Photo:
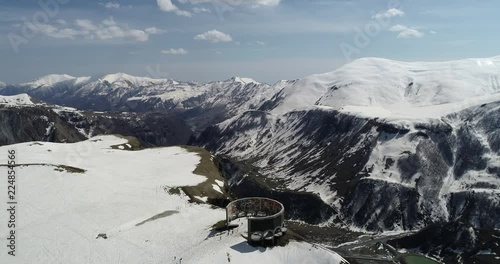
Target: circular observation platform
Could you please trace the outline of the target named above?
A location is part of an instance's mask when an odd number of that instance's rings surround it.
[[[272,199],[261,197],[251,197],[236,200],[228,204],[226,208],[226,225],[229,227],[231,221],[240,218],[248,218],[248,223],[247,240],[250,242],[259,243],[270,242],[274,244],[276,238],[282,237],[287,230],[284,219],[284,206],[279,202]]]

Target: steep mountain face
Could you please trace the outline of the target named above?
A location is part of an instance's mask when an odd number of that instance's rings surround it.
[[[251,79],[235,77],[228,80],[207,83],[179,82],[173,80],[131,76],[123,73],[104,75],[98,78],[90,77],[75,77],[67,75],[49,75],[35,81],[18,85],[10,85],[0,88],[0,94],[9,95],[25,93],[50,103],[74,107],[80,109],[99,111],[157,112],[174,113],[188,122],[195,131],[200,131],[209,126],[250,109],[254,109],[264,101],[271,97],[288,82],[280,82],[273,86],[259,83]]]
[[[0,96],[0,145],[4,145],[13,144],[21,142],[38,141],[65,142],[74,142],[83,140],[87,138],[74,127],[66,122],[54,111],[32,102],[28,95],[24,94],[15,96]]]
[[[500,65],[500,58],[494,58],[441,63],[403,63],[377,59],[364,59],[345,66],[332,73],[311,76],[287,86],[269,100],[260,105],[259,110],[246,112],[215,126],[207,128],[193,143],[222,155],[227,155],[255,166],[270,181],[275,183],[274,188],[316,193],[328,204],[338,212],[338,218],[353,227],[369,230],[417,230],[433,223],[446,222],[461,222],[476,228],[500,228],[500,157],[500,124],[497,120],[500,113],[497,80],[500,76],[496,65]]]
[[[118,134],[137,137],[147,146],[165,146],[186,144],[191,135],[191,130],[183,121],[167,114],[155,113],[103,113],[77,110],[72,108],[49,105],[32,98],[25,94],[13,96],[0,96],[0,145],[4,145],[32,141],[67,142],[78,142],[98,134]]]
[[[460,222],[452,222],[448,223],[438,223],[425,228],[419,232],[410,236],[389,241],[392,246],[411,250],[416,248],[435,256],[439,256],[443,263],[463,263],[467,264],[482,263],[498,263],[500,252],[500,246],[498,242],[500,235],[500,230],[488,229],[479,229]]]

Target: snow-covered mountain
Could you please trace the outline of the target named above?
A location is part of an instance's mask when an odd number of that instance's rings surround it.
[[[217,123],[250,109],[256,109],[262,102],[267,100],[282,88],[286,82],[279,82],[273,86],[255,81],[249,78],[234,77],[224,81],[218,81],[206,83],[186,82],[178,82],[174,80],[132,76],[124,73],[118,73],[95,77],[75,77],[67,75],[49,75],[28,83],[17,85],[9,85],[0,89],[0,94],[9,95],[24,93],[51,103],[83,109],[101,111],[130,111],[134,112],[157,111],[179,114],[192,125],[194,130],[202,130],[206,127]]]
[[[500,57],[435,63],[409,63],[370,58],[355,61],[333,72],[304,78],[285,87],[256,111],[249,111],[205,130],[193,143],[207,148],[215,153],[227,155],[255,166],[269,180],[276,183],[277,188],[317,193],[326,202],[338,211],[339,218],[352,227],[367,230],[417,230],[431,224],[446,221],[461,221],[477,228],[500,228],[500,178],[500,126],[497,120],[500,116]]]
[[[370,58],[360,59],[344,66],[333,72],[315,75],[305,78],[286,88],[281,95],[283,99],[274,109],[273,113],[285,113],[295,109],[307,108],[313,105],[328,107],[344,112],[358,113],[371,117],[397,118],[402,119],[427,118],[438,118],[448,113],[456,112],[471,106],[500,100],[500,57],[485,59],[471,59],[447,62],[433,63],[419,62],[414,63],[393,61],[384,59]]]
[[[162,120],[155,119],[147,124],[139,116],[152,114],[174,115],[189,123],[191,129],[202,134],[191,139],[191,144],[205,147],[218,155],[230,189],[234,194],[244,196],[261,195],[278,197],[287,203],[289,217],[313,224],[333,224],[363,231],[416,231],[428,227],[451,226],[450,230],[466,230],[469,235],[459,236],[438,247],[437,256],[451,252],[463,260],[472,256],[457,255],[456,246],[473,245],[473,255],[493,250],[478,242],[478,236],[493,239],[491,230],[500,228],[500,152],[500,57],[444,62],[400,62],[374,58],[360,59],[329,73],[315,75],[292,81],[282,81],[269,85],[246,78],[235,77],[224,81],[201,83],[136,77],[121,73],[95,77],[53,76],[25,84],[0,87],[0,94],[15,94],[22,93],[54,103],[86,109],[110,111],[133,111],[141,113],[120,113],[118,129],[133,120],[137,129],[148,126],[138,134],[147,136],[161,128]],[[107,122],[112,113],[102,113],[102,118],[88,120],[86,114],[68,112],[56,115],[72,124],[89,123],[95,126]]]
[[[0,255],[0,263],[121,263],[232,263],[329,263],[336,264],[345,263],[338,254],[304,242],[291,241],[286,247],[277,247],[263,250],[249,246],[241,235],[246,228],[242,227],[232,232],[220,232],[212,230],[211,226],[226,218],[225,209],[212,207],[201,200],[218,197],[225,188],[225,180],[215,178],[210,173],[198,174],[193,172],[203,162],[207,170],[209,164],[216,169],[208,153],[199,153],[180,147],[158,148],[130,151],[131,142],[124,138],[113,136],[99,136],[79,143],[67,144],[32,142],[0,147],[0,152],[16,149],[16,185],[24,192],[18,192],[16,210],[16,239],[19,243],[14,258],[6,253]],[[177,194],[171,190],[188,187],[195,188],[204,183],[214,189],[202,191],[206,196],[196,203],[190,202],[188,196],[182,192]],[[5,159],[0,164],[0,173],[7,176],[8,168]],[[0,236],[9,238],[11,228],[0,228]],[[0,218],[7,220],[10,214],[8,210],[0,210]],[[1,181],[0,188],[7,189],[7,181]]]
[[[52,75],[47,75],[33,81],[21,84],[19,85],[24,86],[28,86],[33,88],[37,88],[47,86],[52,86],[58,83],[77,79],[78,78],[65,74],[50,74]]]

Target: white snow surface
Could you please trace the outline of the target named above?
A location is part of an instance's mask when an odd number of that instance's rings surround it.
[[[134,76],[124,73],[116,73],[114,74],[109,74],[101,77],[100,80],[102,81],[106,81],[112,84],[115,83],[120,83],[131,82],[133,85],[138,86],[152,84],[166,82],[169,80],[167,79],[155,79],[147,77],[140,77]]]
[[[19,106],[34,105],[34,104],[31,100],[30,96],[26,94],[17,94],[19,95],[9,96],[0,96],[0,105],[11,106]]]
[[[35,87],[47,86],[51,86],[58,83],[70,80],[73,80],[77,78],[70,75],[64,74],[51,74],[42,77],[36,80],[26,83],[21,84],[21,85]]]
[[[244,84],[244,85],[252,83],[256,84],[260,84],[260,83],[250,78],[240,77],[234,77],[231,79],[235,82],[238,82]]]
[[[317,105],[352,113],[357,113],[364,116],[403,119],[414,119],[437,118],[449,113],[458,111],[474,105],[500,100],[500,56],[496,57],[480,59],[469,59],[445,62],[401,62],[376,58],[366,58],[357,60],[329,73],[313,75],[305,78],[286,88],[284,92],[285,100],[272,112],[280,114]]]
[[[0,256],[0,263],[144,263],[177,263],[181,257],[183,263],[228,263],[228,258],[234,263],[338,263],[342,260],[337,254],[302,242],[291,242],[288,246],[269,249],[249,247],[237,231],[233,234],[211,235],[210,226],[226,217],[223,209],[212,209],[209,205],[189,203],[185,195],[170,195],[167,191],[170,187],[195,185],[207,179],[192,172],[200,161],[200,157],[179,147],[159,148],[136,151],[127,151],[110,148],[115,145],[126,144],[127,140],[113,136],[98,136],[83,142],[68,144],[33,142],[0,147],[0,153],[5,153],[0,160],[0,164],[7,164],[7,150],[16,150],[16,162],[27,166],[16,167],[16,194],[17,200],[16,225],[17,257],[11,257],[4,252]],[[85,173],[70,173],[57,165],[64,165],[84,169]],[[0,237],[6,238],[9,231],[4,225],[0,230]],[[7,220],[7,210],[0,210],[0,219]],[[0,165],[0,175],[7,175],[7,168]],[[7,190],[7,180],[0,182],[0,189]],[[167,214],[155,220],[145,221],[162,213]],[[107,239],[95,238],[105,232]]]

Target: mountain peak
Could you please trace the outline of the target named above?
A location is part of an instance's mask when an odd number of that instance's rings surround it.
[[[119,72],[120,73],[109,74],[103,75],[103,76],[99,78],[104,81],[109,81],[107,82],[113,83],[117,81],[127,80],[129,79],[138,78],[137,76],[133,76],[125,73]]]
[[[113,74],[108,74],[103,76],[99,78],[101,81],[106,81],[112,84],[114,83],[129,82],[137,86],[152,83],[166,82],[169,80],[167,79],[156,79],[148,77],[140,77],[131,75],[124,73],[115,73]]]
[[[44,86],[51,86],[58,83],[65,81],[76,79],[77,78],[70,75],[64,74],[51,74],[42,77],[33,81],[21,84],[22,85],[35,87]]]
[[[7,84],[1,81],[0,82],[0,87],[6,86]]]
[[[235,77],[237,76],[233,77],[228,81],[235,82],[236,82],[244,84],[244,85],[252,83],[256,84],[260,84],[260,83],[250,78],[240,77]]]
[[[313,75],[300,80],[294,84],[287,87],[285,94],[286,98],[276,112],[284,112],[299,108],[309,107],[315,105],[371,116],[398,118],[436,118],[448,113],[494,100],[500,97],[500,74],[498,73],[499,57],[459,60],[444,62],[406,62],[377,58],[362,58],[345,65],[332,72]]]

